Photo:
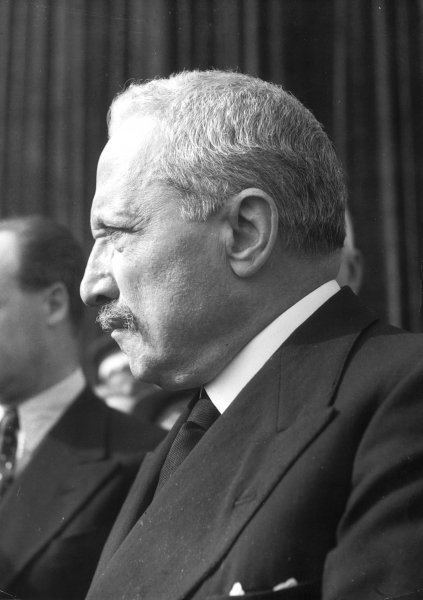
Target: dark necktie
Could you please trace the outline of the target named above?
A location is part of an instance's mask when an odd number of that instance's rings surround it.
[[[214,422],[220,414],[205,392],[202,387],[198,399],[195,403],[187,420],[181,427],[172,444],[162,467],[156,492],[160,489],[182,463],[207,430]]]
[[[17,437],[19,426],[19,419],[16,407],[7,407],[3,417],[0,422],[0,498],[2,498],[12,482],[14,477],[17,445]]]

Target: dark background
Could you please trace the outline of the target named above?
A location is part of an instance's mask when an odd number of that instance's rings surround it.
[[[393,322],[415,330],[421,329],[420,306],[420,260],[422,255],[423,209],[419,194],[422,186],[422,164],[423,0],[0,0],[0,216],[42,212],[69,226],[86,248],[90,250],[89,213],[95,186],[96,160],[106,140],[106,113],[112,98],[128,80],[165,76],[176,70],[207,67],[234,68],[284,85],[315,113],[333,140],[347,172],[356,240],[365,257],[365,277],[361,296]]]

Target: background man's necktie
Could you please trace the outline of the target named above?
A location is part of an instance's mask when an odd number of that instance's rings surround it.
[[[180,429],[174,440],[162,467],[156,492],[160,489],[185,459],[207,430],[214,422],[220,414],[205,392],[203,388],[200,392],[199,398],[194,405],[187,420]]]
[[[16,457],[18,429],[19,429],[19,419],[16,407],[7,407],[4,415],[0,422],[0,498],[2,498],[12,482],[14,477]]]

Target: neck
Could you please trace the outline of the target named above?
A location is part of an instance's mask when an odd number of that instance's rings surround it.
[[[197,387],[214,379],[252,339],[280,315],[310,293],[333,278],[324,276],[301,280],[297,285],[282,290],[279,283],[275,286],[270,285],[266,286],[261,285],[255,289],[250,285],[243,299],[238,297],[226,321],[227,327],[221,329],[218,337],[209,336],[206,347],[187,358],[185,367],[179,368],[177,373],[170,373],[170,378],[160,382],[161,386],[168,389],[182,389]]]

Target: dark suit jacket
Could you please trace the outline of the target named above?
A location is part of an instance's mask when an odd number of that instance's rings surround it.
[[[182,413],[183,407],[187,405],[189,401],[199,391],[198,390],[186,390],[174,392],[162,390],[158,391],[156,390],[141,399],[135,406],[131,414],[137,418],[157,424],[162,420],[168,409],[174,408]]]
[[[210,429],[151,502],[161,465],[178,427],[173,430],[160,449],[146,458],[105,548],[88,596],[89,600],[138,600],[226,599],[234,583],[241,582],[247,598],[274,599],[376,600],[410,594],[409,599],[420,597],[416,591],[423,588],[423,338],[380,324],[374,315],[362,307],[349,289],[345,288],[322,307],[287,340]],[[297,578],[298,587],[271,593],[273,587],[289,578]]]
[[[30,600],[71,600],[84,598],[106,538],[146,452],[154,448],[164,434],[151,424],[143,424],[111,409],[86,389],[71,405],[44,439],[24,471],[15,481],[0,505],[0,590]]]

